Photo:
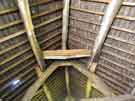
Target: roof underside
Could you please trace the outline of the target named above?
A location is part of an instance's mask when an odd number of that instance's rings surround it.
[[[28,88],[37,78],[36,73],[33,66],[38,65],[36,61],[27,37],[25,28],[21,18],[20,13],[18,9],[16,0],[0,0],[0,98],[13,99],[17,100],[21,98],[25,92],[26,88]],[[129,5],[123,5],[120,9],[118,14],[115,19],[108,34],[101,51],[101,55],[98,63],[98,67],[96,72],[110,87],[114,89],[117,94],[131,93],[131,91],[135,85],[135,46],[135,16],[134,18],[135,12],[135,6]],[[69,31],[69,38],[68,45],[70,49],[88,49],[93,50],[94,42],[98,34],[105,11],[108,6],[108,2],[95,2],[98,0],[71,0],[70,16]],[[36,35],[39,43],[42,50],[50,50],[61,49],[62,17],[62,9],[63,7],[62,0],[29,0],[31,8],[32,18],[35,29]],[[12,87],[11,82],[18,79],[21,79],[21,84],[14,88]],[[123,0],[123,2],[135,3],[135,0]],[[86,59],[80,60],[87,64],[88,60]],[[108,1],[104,0],[102,1]]]

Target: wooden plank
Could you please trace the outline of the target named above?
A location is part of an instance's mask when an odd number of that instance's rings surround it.
[[[91,55],[91,54],[90,50],[86,49],[74,49],[72,50],[53,50],[45,51],[43,52],[44,58],[45,59],[70,59],[79,58],[90,57]]]
[[[33,27],[32,20],[30,10],[28,0],[17,0],[18,2],[18,6],[23,20],[26,30],[29,42],[30,42],[31,46],[37,61],[42,71],[45,66],[45,63],[43,57],[43,55],[37,40],[36,37],[34,30],[34,25]]]

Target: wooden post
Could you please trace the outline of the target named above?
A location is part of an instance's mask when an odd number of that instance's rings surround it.
[[[68,36],[68,32],[69,18],[69,12],[70,6],[69,8],[70,4],[70,0],[64,0],[63,16],[63,22],[62,35],[62,49],[65,50],[67,49],[67,44]],[[65,68],[65,76],[66,86],[68,97],[67,97],[70,101],[71,96],[70,91],[70,84],[69,75],[68,68],[69,67]]]
[[[32,22],[30,10],[28,0],[17,0],[18,2],[18,6],[23,20],[26,30],[29,42],[30,42],[31,46],[37,61],[39,65],[41,70],[43,70],[44,66],[45,68],[45,63],[43,57],[42,52],[39,45],[37,40],[36,37],[34,30],[34,28]]]
[[[112,24],[114,19],[118,12],[122,4],[123,0],[112,0],[109,5],[109,7],[108,7],[103,19],[99,33],[96,39],[94,47],[92,52],[92,56],[89,66],[88,64],[88,68],[92,71],[90,72],[95,72],[97,64],[98,59],[101,51],[101,49],[104,43],[105,39]]]
[[[70,4],[70,0],[64,0],[64,4],[63,13],[63,22],[62,35],[62,49],[64,49],[64,51],[67,47],[68,33],[69,17],[69,10],[70,6],[69,8]]]

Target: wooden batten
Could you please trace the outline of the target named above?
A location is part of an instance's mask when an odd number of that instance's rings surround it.
[[[90,63],[88,67],[91,71],[91,72],[95,72],[97,64],[98,59],[101,51],[102,45],[103,47],[104,42],[109,30],[110,29],[114,19],[116,16],[122,4],[122,1],[124,0],[118,0],[120,1],[116,0],[112,0],[112,1],[109,5],[103,19],[99,33],[96,39],[94,47],[92,53],[92,57]]]
[[[26,30],[29,42],[30,42],[31,46],[37,61],[41,69],[43,70],[44,66],[45,68],[45,63],[43,57],[42,52],[36,38],[34,30],[34,27],[32,23],[32,18],[31,17],[29,5],[28,0],[18,0],[18,6],[23,20]]]

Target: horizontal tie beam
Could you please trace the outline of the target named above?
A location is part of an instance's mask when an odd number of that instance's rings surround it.
[[[58,59],[56,60],[70,59],[81,58],[90,57],[91,55],[91,54],[90,50],[86,49],[75,49],[71,50],[54,50],[44,51],[43,53],[44,59]]]

